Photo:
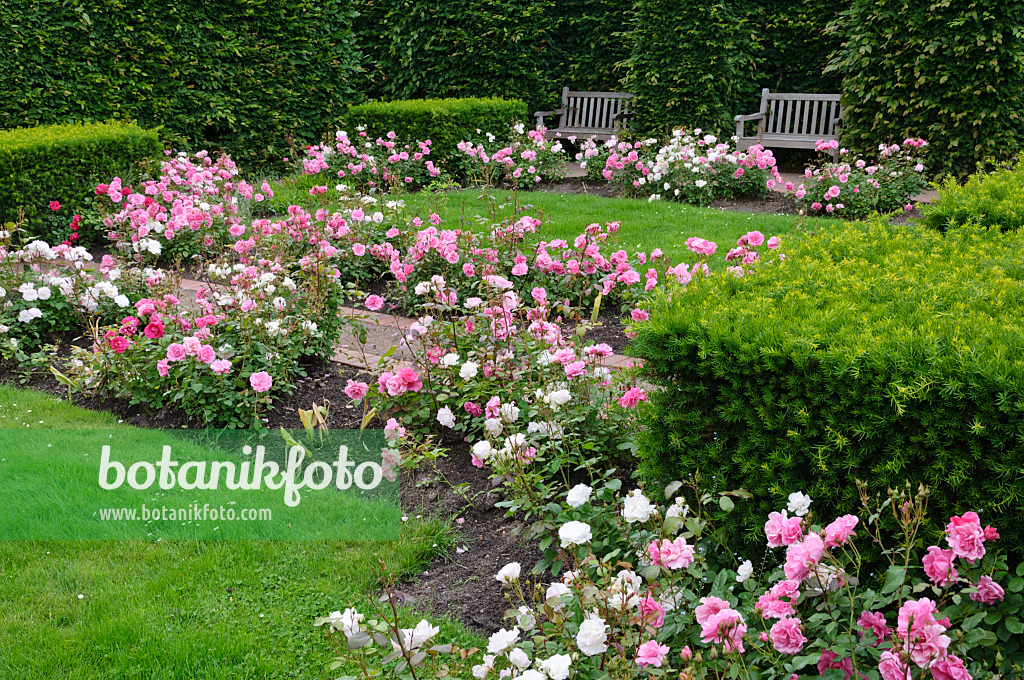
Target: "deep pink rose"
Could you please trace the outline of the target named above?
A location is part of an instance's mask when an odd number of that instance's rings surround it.
[[[662,605],[652,595],[646,595],[638,604],[639,615],[644,624],[649,624],[656,628],[660,628],[664,623],[665,616],[666,612]]]
[[[936,546],[930,546],[922,561],[926,575],[935,585],[945,586],[958,577],[958,572],[954,566],[955,554],[953,550],[943,550]]]
[[[973,562],[984,556],[985,552],[984,542],[985,534],[981,526],[979,516],[974,511],[964,513],[962,516],[952,516],[946,529],[947,539],[950,547],[958,557]]]
[[[637,387],[629,388],[618,401],[619,405],[623,408],[635,408],[641,401],[646,402],[648,401],[648,396],[643,388]]]
[[[127,350],[129,345],[129,341],[126,337],[118,335],[110,339],[110,345],[115,353],[120,354]]]
[[[57,201],[50,201],[49,206],[50,210],[55,212],[60,210],[61,206],[61,204]]]
[[[863,610],[857,622],[860,627],[866,632],[871,632],[876,639],[872,646],[877,646],[891,634],[892,630],[887,627],[885,618],[882,613],[874,612]],[[863,632],[861,636],[863,639]]]
[[[162,321],[158,319],[154,319],[147,324],[144,330],[145,337],[154,340],[160,339],[165,333],[165,327]]]
[[[797,618],[787,617],[776,622],[770,630],[769,636],[775,649],[781,653],[788,654],[795,654],[801,651],[807,640],[803,634],[801,621]]]
[[[850,658],[844,658],[838,661],[839,655],[831,650],[824,650],[821,655],[817,664],[819,675],[824,675],[825,671],[832,668],[842,670],[845,675],[845,680],[849,680],[852,675],[852,662]]]
[[[972,680],[972,676],[970,675],[961,659],[953,655],[948,655],[946,658],[941,660],[931,667],[931,671],[933,680]]]
[[[202,344],[197,355],[200,361],[205,364],[211,364],[216,358],[216,353],[213,347],[207,344]]]
[[[257,373],[252,374],[249,379],[251,387],[258,393],[265,392],[272,388],[273,380],[272,378],[265,370]]]
[[[366,383],[359,381],[354,381],[349,379],[345,388],[345,392],[348,397],[353,400],[360,400],[368,393],[368,386]]]
[[[859,521],[858,517],[851,515],[845,515],[838,518],[826,527],[824,545],[827,550],[845,544],[850,537],[854,535],[854,531]]]

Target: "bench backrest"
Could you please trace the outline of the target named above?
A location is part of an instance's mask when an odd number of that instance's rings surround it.
[[[836,121],[841,117],[840,94],[773,93],[766,89],[762,91],[761,111],[767,114],[763,122],[765,134],[803,135],[830,138],[836,135]]]
[[[628,101],[634,96],[629,93],[613,92],[572,91],[565,87],[562,92],[562,105],[566,110],[559,127],[580,130],[611,130],[615,127],[616,116],[627,111]]]

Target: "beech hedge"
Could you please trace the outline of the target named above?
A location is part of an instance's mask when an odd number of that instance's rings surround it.
[[[921,541],[937,541],[944,518],[972,509],[983,509],[982,522],[999,527],[1002,547],[1021,554],[1024,529],[1019,520],[1024,494],[1024,339],[1024,252],[1015,233],[969,225],[942,234],[925,226],[893,226],[881,221],[832,227],[794,241],[783,261],[765,262],[747,277],[716,276],[677,292],[651,310],[651,321],[640,326],[632,351],[643,360],[646,379],[664,389],[652,390],[649,414],[640,442],[643,476],[660,482],[699,472],[706,483],[721,490],[746,488],[754,500],[740,502],[726,520],[732,537],[746,539],[752,552],[764,549],[763,522],[768,513],[783,508],[791,491],[809,493],[817,518],[860,510],[855,478],[865,481],[871,494],[922,482],[930,487],[929,513],[936,521],[922,528]]]

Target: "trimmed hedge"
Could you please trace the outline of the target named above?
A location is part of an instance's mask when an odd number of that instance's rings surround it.
[[[990,174],[980,173],[971,176],[965,184],[960,184],[950,177],[940,186],[938,200],[923,206],[923,222],[936,229],[943,230],[970,222],[989,227],[999,227],[1006,230],[1024,227],[1024,161],[1014,168],[997,171]]]
[[[360,63],[352,32],[353,0],[183,0],[169,3],[162,0],[81,0],[77,2],[44,2],[37,0],[6,0],[0,3],[0,127],[132,118],[145,127],[160,127],[210,151],[225,148],[241,165],[277,162],[289,154],[288,137],[298,145],[316,140],[340,117],[346,105],[360,99],[349,81]]]
[[[555,0],[555,11],[559,21],[556,40],[561,62],[553,77],[557,90],[566,86],[574,90],[607,91],[621,91],[625,69],[618,66],[625,63],[631,53],[630,30],[634,11],[629,3],[619,0]]]
[[[364,0],[369,24],[359,27],[360,48],[367,53],[368,77],[374,86],[367,94],[381,100],[468,97],[496,97],[521,99],[533,110],[547,108],[556,101],[560,85],[554,81],[558,57],[553,40],[559,23],[555,19],[555,0],[451,0],[439,3],[434,0],[374,0],[372,4]]]
[[[757,33],[759,4],[745,0],[634,0],[634,21],[631,36],[633,48],[624,85],[635,97],[631,104],[636,126],[645,132],[662,133],[677,125],[700,127],[715,131],[728,130],[734,115],[755,110],[760,91],[757,76],[761,45]]]
[[[158,156],[163,148],[156,131],[143,129],[134,123],[111,122],[100,124],[75,124],[46,126],[0,131],[0,223],[17,220],[19,209],[24,210],[30,232],[47,240],[61,242],[67,235],[66,228],[73,214],[84,212],[97,182],[107,181],[116,176],[127,179],[137,174],[141,163]],[[58,201],[63,206],[56,215],[49,207],[51,201]]]
[[[847,37],[845,56],[836,64],[844,78],[844,145],[859,150],[869,150],[883,142],[900,141],[906,136],[927,138],[932,147],[931,157],[935,168],[964,176],[974,171],[977,161],[1008,158],[1024,145],[1024,15],[1024,0],[966,0],[958,2],[934,2],[930,0],[852,0],[852,7],[843,14]]]
[[[476,129],[493,134],[500,139],[515,122],[525,121],[527,114],[526,104],[517,100],[467,98],[463,99],[430,99],[372,102],[348,107],[343,123],[349,134],[353,134],[357,126],[365,126],[368,138],[373,140],[393,130],[403,140],[431,141],[431,159],[438,164],[457,153],[456,145],[470,136],[476,137]]]
[[[973,227],[941,233],[919,226],[896,227],[881,222],[838,226],[798,239],[783,262],[766,263],[741,280],[726,275],[695,283],[652,309],[651,322],[640,325],[632,353],[644,359],[646,379],[665,388],[652,391],[649,416],[641,433],[641,470],[646,479],[669,480],[699,471],[703,479],[721,489],[746,488],[755,498],[738,504],[727,520],[732,538],[747,538],[751,554],[761,555],[767,514],[785,507],[787,494],[800,490],[813,497],[815,516],[825,520],[860,509],[854,477],[867,481],[871,494],[922,482],[930,486],[930,525],[923,528],[922,541],[935,541],[947,516],[975,508],[1002,532],[1001,548],[1023,553],[1024,527],[1019,520],[1024,496],[1024,296],[1024,253],[1015,234]]]

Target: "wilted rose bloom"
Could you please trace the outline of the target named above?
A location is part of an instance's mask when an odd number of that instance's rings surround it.
[[[999,585],[989,576],[986,575],[981,577],[976,586],[978,592],[970,594],[970,598],[975,601],[988,605],[993,604],[1004,599],[1004,589]]]
[[[936,546],[930,546],[923,560],[924,571],[932,582],[940,586],[945,586],[958,578],[958,573],[954,565],[955,553],[951,550],[943,550]]]
[[[648,594],[638,602],[638,614],[643,624],[652,626],[659,629],[664,623],[666,611],[657,599]]]

